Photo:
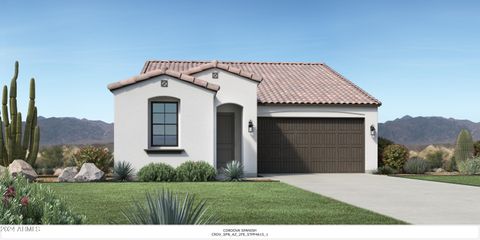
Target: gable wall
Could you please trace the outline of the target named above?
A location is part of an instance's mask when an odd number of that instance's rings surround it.
[[[258,82],[254,81],[220,69],[210,69],[194,74],[194,76],[212,83],[220,85],[220,89],[215,98],[215,105],[219,106],[223,104],[231,103],[239,105],[243,108],[242,114],[241,133],[242,134],[241,153],[243,163],[246,175],[256,176],[257,170],[257,134],[256,129],[251,133],[248,132],[248,122],[251,120],[256,127],[257,125],[257,90]],[[219,74],[218,79],[212,79],[212,72],[218,72]]]
[[[114,138],[115,143],[114,156],[117,161],[126,161],[132,163],[137,171],[145,165],[151,162],[163,162],[171,165],[175,167],[187,160],[197,161],[202,160],[214,164],[214,123],[215,113],[214,100],[215,92],[182,81],[165,75],[156,77],[114,91],[115,99],[115,120],[114,129],[115,133]],[[146,154],[145,149],[149,148],[149,99],[154,97],[167,96],[180,99],[179,110],[178,124],[179,147],[185,150],[182,154]],[[168,87],[165,88],[160,86],[160,80],[168,80]]]

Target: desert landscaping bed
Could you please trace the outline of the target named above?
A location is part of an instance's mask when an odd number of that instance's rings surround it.
[[[317,194],[302,190],[280,182],[212,182],[190,183],[146,183],[134,182],[124,183],[100,182],[98,183],[42,183],[55,191],[57,195],[66,199],[76,212],[87,215],[87,223],[92,224],[126,223],[120,210],[128,208],[135,201],[143,200],[145,192],[166,188],[178,193],[187,193],[195,194],[200,199],[206,199],[210,210],[220,216],[220,224],[403,224],[401,221],[331,199]]]
[[[432,181],[448,183],[475,186],[480,186],[480,175],[453,175],[449,176],[445,175],[444,176],[438,175],[402,175],[398,177],[403,177],[413,179]]]

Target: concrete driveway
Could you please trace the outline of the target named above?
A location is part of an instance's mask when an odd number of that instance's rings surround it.
[[[413,224],[480,224],[480,187],[443,183],[367,174],[265,174],[266,177],[279,180],[288,184],[363,208]]]

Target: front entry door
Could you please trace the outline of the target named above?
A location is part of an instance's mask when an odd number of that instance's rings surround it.
[[[226,164],[234,160],[234,154],[235,150],[234,148],[235,144],[234,139],[235,139],[234,135],[234,113],[217,113],[217,169],[225,168]]]

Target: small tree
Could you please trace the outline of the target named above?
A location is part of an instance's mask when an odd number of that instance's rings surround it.
[[[474,153],[474,146],[473,142],[472,137],[469,131],[465,129],[463,129],[458,135],[454,153],[456,163],[457,162],[458,163],[465,160],[473,157]]]
[[[383,153],[385,148],[390,145],[394,144],[394,142],[390,140],[385,138],[379,137],[378,140],[378,167],[384,166],[383,165]]]
[[[409,151],[405,146],[397,144],[393,144],[386,147],[383,154],[383,161],[384,165],[388,166],[396,170],[401,170],[409,157]]]

